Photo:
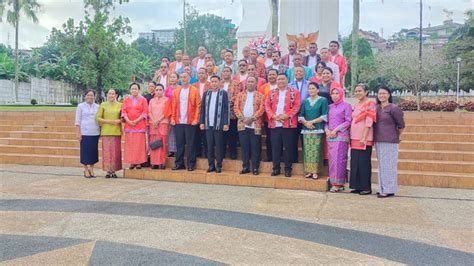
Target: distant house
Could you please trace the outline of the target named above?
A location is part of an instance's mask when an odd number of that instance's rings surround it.
[[[371,31],[369,31],[359,30],[359,36],[367,40],[371,47],[373,51],[374,52],[378,52],[387,49],[391,48],[391,43],[385,39],[381,37],[378,33]]]
[[[423,43],[431,45],[435,48],[440,48],[444,46],[448,42],[449,38],[454,31],[462,26],[462,24],[457,23],[450,19],[444,21],[442,25],[432,26],[429,23],[429,27],[423,28],[423,32],[422,39]],[[415,28],[409,29],[402,29],[399,33],[395,34],[399,37],[403,37],[407,39],[419,39],[419,27]]]
[[[174,35],[176,31],[176,29],[161,29],[159,30],[152,30],[151,32],[147,32],[139,33],[139,38],[147,39],[150,40],[154,39],[158,41],[163,44],[173,43],[174,39]]]

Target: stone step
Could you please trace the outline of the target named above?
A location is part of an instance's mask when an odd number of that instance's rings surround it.
[[[463,173],[470,174],[474,174],[474,165],[472,162],[456,161],[427,160],[398,159],[398,169],[401,170],[423,171],[444,172]],[[376,158],[372,158],[372,168],[378,168],[378,163]]]
[[[441,188],[449,188],[470,189],[474,189],[474,174],[443,172],[410,171],[406,170],[398,170],[398,185],[411,186],[436,187]],[[378,170],[374,168],[372,175],[372,183],[378,183]]]
[[[19,126],[24,125],[45,126],[50,126],[48,127],[57,126],[69,126],[75,128],[74,124],[75,120],[53,120],[49,121],[40,119],[29,120],[23,119],[14,119],[10,118],[6,120],[4,120],[0,119],[0,124],[5,125],[12,125]]]
[[[471,152],[474,151],[474,142],[461,142],[439,141],[413,141],[403,140],[400,144],[400,149],[409,150],[433,150],[438,152],[449,151],[467,151]]]
[[[406,133],[410,132],[411,133],[417,133],[421,134],[432,133],[470,133],[474,132],[474,125],[448,125],[450,126],[442,125],[416,125],[412,124],[410,125],[406,125],[406,127],[404,131]]]
[[[41,132],[19,131],[0,131],[0,138],[16,138],[37,139],[51,139],[72,140],[76,139],[76,135],[75,133],[65,132]]]
[[[51,132],[53,133],[58,132],[73,133],[77,132],[77,128],[73,126],[53,126],[31,125],[8,125],[2,124],[4,125],[0,125],[0,131],[7,132],[21,131],[38,132]]]
[[[436,141],[459,142],[474,142],[474,135],[473,133],[469,134],[447,133],[433,133],[421,134],[417,133],[407,132],[402,135],[402,140],[419,141]]]
[[[453,161],[457,161],[474,162],[474,152],[460,151],[447,151],[425,150],[417,150],[399,149],[399,159],[423,160],[432,160]],[[376,152],[374,149],[373,157],[376,157]]]

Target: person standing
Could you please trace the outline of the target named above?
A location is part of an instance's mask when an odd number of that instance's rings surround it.
[[[149,131],[150,139],[149,137],[150,149],[150,162],[153,169],[165,169],[167,153],[167,138],[169,130],[169,120],[171,116],[171,102],[168,98],[164,96],[164,85],[157,83],[154,98],[150,102],[148,107],[149,125]],[[155,143],[161,141],[161,146],[159,147],[153,148],[153,143]]]
[[[325,122],[327,121],[328,105],[326,98],[318,96],[318,85],[315,83],[309,83],[308,88],[309,98],[303,100],[298,119],[303,126],[301,133],[303,136],[303,155],[304,169],[306,173],[306,178],[310,178],[317,179],[320,166],[322,165],[323,159],[322,151],[324,130]]]
[[[325,63],[327,68],[328,67],[331,68],[333,75],[333,80],[334,80],[339,83],[340,83],[340,74],[339,67],[338,65],[334,63],[329,61],[329,57],[330,57],[329,53],[328,48],[322,48],[320,52],[321,60],[321,61]]]
[[[277,89],[271,91],[265,101],[265,109],[269,122],[269,126],[271,129],[272,152],[273,164],[272,176],[276,176],[280,175],[280,165],[282,152],[284,156],[285,166],[285,177],[291,177],[292,167],[292,157],[291,153],[294,151],[296,130],[298,122],[296,121],[300,106],[300,96],[298,91],[292,88],[288,87],[288,80],[285,74],[279,74],[277,78]]]
[[[154,84],[158,83],[162,84],[165,88],[166,89],[168,87],[169,83],[169,64],[164,62],[162,64],[161,62],[160,68],[159,70],[155,72],[155,77],[154,75],[153,81],[156,83]]]
[[[319,61],[315,67],[315,72],[313,76],[314,77],[311,77],[309,81],[317,83],[318,85],[321,84],[322,80],[322,74],[325,67],[326,69],[326,65],[325,62]]]
[[[352,117],[352,106],[344,100],[344,89],[339,87],[331,88],[331,98],[333,103],[329,105],[328,122],[325,128],[327,144],[328,144],[329,158],[329,176],[331,187],[330,192],[338,192],[344,189],[344,186],[347,181],[347,165],[349,142],[350,140],[349,133]]]
[[[147,125],[146,121],[148,114],[148,106],[147,101],[144,97],[140,95],[140,88],[139,84],[134,82],[129,87],[131,96],[125,98],[122,105],[121,116],[125,123],[124,129],[125,133],[125,154],[124,161],[130,165],[129,169],[141,169],[143,163],[147,162],[147,156],[146,137]]]
[[[232,160],[237,158],[237,144],[238,140],[237,123],[237,118],[234,112],[233,108],[236,96],[239,92],[239,85],[236,81],[231,79],[231,68],[225,66],[222,72],[222,76],[221,85],[223,90],[227,91],[229,99],[230,109],[230,121],[229,130],[224,133],[224,143],[225,151],[224,153],[225,155],[228,147],[229,152],[229,156]]]
[[[274,69],[278,71],[278,74],[286,74],[288,67],[288,66],[282,63],[281,62],[281,55],[280,51],[274,51],[272,54],[272,60],[273,60],[271,65],[267,67],[267,74],[270,69]]]
[[[252,162],[252,173],[257,176],[259,172],[261,144],[262,117],[264,113],[264,100],[265,96],[257,91],[257,77],[248,77],[246,84],[246,91],[239,93],[235,101],[234,110],[238,120],[238,128],[242,154],[242,169],[240,174],[250,173],[250,158]]]
[[[267,73],[267,78],[268,82],[265,84],[259,87],[259,91],[263,96],[264,94],[265,100],[268,96],[271,90],[275,90],[277,87],[277,81],[278,71],[274,69],[270,69]],[[266,161],[271,163],[272,159],[272,155],[271,134],[271,130],[269,127],[268,118],[265,111],[265,113],[263,116],[263,120],[265,133],[266,137],[265,136],[266,144]]]
[[[99,108],[99,105],[95,103],[96,93],[92,90],[88,90],[85,94],[85,101],[77,106],[75,118],[75,125],[77,129],[77,137],[80,143],[80,161],[84,168],[84,177],[91,178],[95,177],[94,170],[94,166],[98,161],[98,143],[100,135],[100,128],[96,121],[96,115]]]
[[[265,52],[265,56],[263,57],[259,57],[258,61],[259,61],[265,65],[265,67],[268,67],[272,65],[273,64],[272,55],[272,54],[275,50],[274,46],[272,44],[268,44],[268,45]]]
[[[213,172],[220,173],[222,170],[222,163],[224,156],[224,131],[229,131],[230,115],[229,105],[230,106],[228,95],[226,91],[220,88],[220,76],[212,76],[211,78],[210,89],[203,93],[200,112],[200,129],[205,131],[208,154],[208,168],[207,172]]]
[[[255,65],[255,70],[258,78],[265,79],[266,77],[266,67],[264,63],[260,62],[258,52],[258,50],[254,48],[250,50],[250,54],[251,62],[248,63],[251,64]]]
[[[311,69],[315,69],[315,66],[319,63],[321,59],[319,54],[317,54],[318,48],[316,43],[311,43],[309,46],[309,53],[308,55],[303,57],[303,65],[308,67]]]
[[[232,51],[233,50],[226,50],[224,56],[224,61],[219,66],[218,75],[222,77],[222,73],[225,67],[227,67],[231,69],[231,74],[237,74],[239,69],[238,70],[237,62],[234,61],[234,55]]]
[[[341,80],[337,81],[343,86],[344,86],[345,79],[345,75],[347,72],[347,61],[345,57],[341,54],[339,53],[340,45],[338,41],[332,40],[329,44],[329,48],[330,52],[329,61],[337,65],[338,65],[339,71],[339,79]]]
[[[180,87],[178,84],[179,79],[179,75],[175,72],[171,72],[169,75],[169,86],[165,89],[164,96],[167,97],[170,103],[172,102],[173,95],[173,91]],[[168,151],[168,157],[173,157],[177,151],[176,143],[176,139],[174,131],[174,125],[169,124],[169,129],[167,142],[168,146],[167,145]]]
[[[289,68],[292,68],[294,63],[294,57],[297,52],[296,50],[297,46],[295,42],[294,41],[290,41],[289,43],[288,41],[288,49],[289,53],[285,55],[281,58],[281,64],[285,65]]]
[[[305,80],[309,80],[313,75],[313,72],[311,68],[303,65],[302,62],[302,55],[297,53],[298,54],[295,54],[293,58],[294,62],[293,67],[289,68],[286,73],[287,76],[289,80],[289,82],[292,82],[295,78],[295,74],[296,68],[301,67],[303,68],[304,72],[304,78]]]
[[[205,67],[205,57],[207,53],[207,51],[205,47],[204,46],[200,46],[198,49],[198,52],[197,57],[194,58],[191,63],[193,67],[197,70],[198,70],[203,67]]]
[[[207,148],[205,131],[201,130],[200,127],[196,127],[197,132],[196,133],[195,142],[196,156],[200,157],[201,156],[205,158],[207,158]],[[198,82],[197,82],[191,85],[195,87],[199,90],[200,99],[202,104],[202,99],[204,94],[210,87],[210,83],[208,79],[206,68],[203,67],[198,70]]]
[[[196,132],[196,127],[199,121],[200,105],[201,103],[198,89],[189,84],[190,77],[188,73],[185,72],[181,74],[181,80],[182,86],[173,91],[172,106],[172,113],[171,124],[175,126],[175,130],[177,149],[175,165],[172,170],[176,170],[185,169],[184,156],[185,146],[187,146],[187,163],[188,171],[193,171],[196,163],[196,155],[194,147],[194,140]]]
[[[404,116],[403,111],[396,105],[392,103],[392,99],[391,90],[385,86],[380,86],[378,90],[377,101],[377,122],[374,126],[374,139],[376,147],[376,151],[378,164],[378,193],[377,197],[382,198],[394,196],[397,191],[398,161],[398,148],[401,134],[402,134],[405,127]]]
[[[169,71],[171,72],[175,72],[180,69],[183,65],[182,58],[183,60],[183,54],[182,50],[176,50],[175,55],[175,57],[176,61],[170,63],[169,67]]]
[[[117,95],[115,89],[110,89],[107,93],[107,101],[102,102],[97,113],[96,118],[97,122],[101,125],[102,153],[102,162],[103,170],[107,173],[105,177],[108,178],[117,178],[116,172],[122,169],[121,137],[122,133],[121,120],[120,118],[121,114],[121,103],[116,101]]]
[[[355,95],[358,101],[355,105],[352,115],[352,119],[350,131],[351,141],[350,183],[351,193],[358,193],[361,195],[368,195],[372,193],[371,186],[371,177],[372,173],[371,160],[373,141],[373,125],[376,121],[376,104],[368,98],[368,89],[366,85],[362,84],[358,84],[355,89]]]

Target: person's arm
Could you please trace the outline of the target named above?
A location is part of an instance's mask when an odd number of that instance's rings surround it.
[[[230,104],[228,95],[226,91],[223,91],[223,96],[222,115],[222,120],[224,121],[223,128],[224,131],[228,131],[229,130],[230,120]]]
[[[239,120],[243,120],[245,117],[243,115],[243,110],[241,110],[241,105],[242,95],[239,93],[235,99],[233,106],[234,113]]]
[[[195,91],[194,96],[194,100],[193,98],[195,105],[195,116],[193,120],[192,125],[197,125],[199,122],[200,113],[201,105],[201,101],[199,93],[197,90],[193,90]],[[191,90],[188,92],[191,93]]]
[[[108,120],[104,119],[104,108],[102,104],[99,107],[99,108],[96,114],[96,120],[99,125],[101,125],[107,123],[107,121]]]
[[[265,111],[264,107],[265,97],[264,95],[258,92],[257,91],[255,97],[257,97],[258,103],[258,108],[259,109],[255,110],[253,117],[252,116],[253,121],[255,121],[261,117],[263,115]]]
[[[319,124],[317,123],[327,122],[328,120],[327,116],[328,112],[328,103],[325,97],[320,99],[322,101],[321,110],[321,116],[313,120],[313,124]]]
[[[365,126],[363,132],[362,139],[360,140],[361,144],[365,145],[366,143],[367,137],[370,129],[373,125],[374,121],[373,120],[370,116],[366,116],[365,121]],[[368,108],[375,109],[375,104],[372,104],[368,106]]]
[[[297,115],[300,110],[301,103],[300,100],[300,95],[298,91],[296,90],[294,90],[294,97],[295,97],[293,106],[290,109],[286,114],[285,112],[285,120],[296,115]]]
[[[76,109],[75,121],[76,131],[76,135],[78,140],[80,141],[81,139],[81,129],[80,129],[82,117],[82,111],[80,106],[79,105]]]
[[[200,128],[203,129],[204,129],[205,119],[205,106],[207,95],[207,94],[205,91],[203,94],[202,102],[201,100],[200,113],[199,124],[201,125]]]
[[[265,111],[267,115],[268,120],[274,119],[275,114],[272,110],[271,96],[272,92],[270,91],[265,99]]]
[[[399,138],[401,138],[401,136],[405,128],[404,114],[402,110],[397,106],[396,106],[392,109],[393,113],[392,116],[393,116],[396,123],[397,127],[399,131]]]

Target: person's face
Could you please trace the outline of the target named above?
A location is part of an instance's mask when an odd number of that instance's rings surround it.
[[[212,61],[210,61],[206,63],[206,69],[208,73],[213,73],[214,67],[214,63],[213,65]]]
[[[324,82],[328,82],[332,80],[332,75],[330,71],[326,69],[324,71],[323,69],[322,75],[322,79]]]
[[[301,66],[302,64],[302,60],[301,56],[295,56],[293,60],[294,66]]]
[[[137,96],[139,95],[139,89],[137,85],[135,84],[131,86],[130,91],[131,95],[136,97]]]
[[[257,51],[253,50],[251,50],[250,53],[250,57],[253,62],[256,62],[257,58],[258,60],[258,55]]]
[[[220,83],[219,79],[214,77],[215,78],[211,78],[210,82],[210,86],[212,90],[217,90],[219,88],[220,84]]]
[[[169,58],[162,58],[161,62],[164,63],[169,64],[170,63],[168,59]]]
[[[278,65],[280,61],[280,57],[278,53],[273,53],[272,56],[272,60],[274,65]]]
[[[388,102],[389,96],[390,96],[388,92],[389,91],[387,91],[383,89],[379,89],[377,95],[378,99],[381,103],[385,103]]]
[[[85,95],[85,100],[87,103],[91,103],[94,102],[95,98],[95,96],[93,92],[91,91],[89,92]]]
[[[233,57],[232,53],[228,52],[225,53],[225,57],[224,59],[227,64],[228,64],[232,63],[233,59]]]
[[[252,91],[254,91],[256,87],[256,79],[253,77],[251,77],[247,79],[246,84],[246,89],[251,92]]]
[[[204,58],[205,55],[207,51],[206,50],[204,47],[199,47],[198,50],[198,55],[200,58]]]
[[[220,53],[220,58],[223,59],[225,58],[226,50],[222,50]]]
[[[242,51],[242,53],[244,57],[244,58],[248,58],[250,54],[250,49],[247,47],[245,47]]]
[[[114,102],[116,99],[116,93],[114,89],[110,89],[107,94],[107,98],[109,102]]]
[[[180,80],[181,78],[181,82],[183,85],[187,85],[189,84],[190,76],[187,72],[183,72],[181,75]]]
[[[328,58],[328,50],[326,49],[322,49],[320,52],[321,59],[322,61],[326,61]]]
[[[340,98],[340,94],[339,90],[335,89],[334,88],[331,92],[331,98],[333,102],[337,102]]]
[[[318,94],[319,90],[318,89],[315,85],[312,84],[308,86],[308,93],[310,97],[314,97]]]
[[[183,55],[182,51],[179,50],[175,52],[175,57],[177,61],[181,61],[183,57]]]
[[[248,75],[252,77],[257,77],[256,69],[255,65],[248,65]]]
[[[192,73],[191,67],[187,66],[185,67],[184,68],[184,72],[188,74],[190,77]]]
[[[172,85],[176,85],[178,82],[178,78],[176,74],[174,73],[172,74],[171,74],[169,78],[170,82]]]
[[[329,45],[329,49],[330,49],[332,53],[336,53],[338,50],[339,49],[337,44],[336,43],[332,43]]]
[[[271,83],[275,83],[277,79],[277,73],[274,72],[276,71],[272,71],[268,73],[268,81]]]
[[[231,78],[231,70],[227,68],[226,68],[224,69],[223,69],[222,73],[222,77],[225,79],[227,79]]]
[[[296,43],[294,42],[289,42],[288,45],[288,49],[291,54],[293,54],[296,50]]]
[[[189,66],[191,62],[190,57],[186,55],[187,56],[183,56],[183,65],[188,66]]]
[[[153,97],[162,97],[164,93],[164,90],[162,86],[157,86],[155,92],[155,96]]]
[[[266,53],[268,57],[271,57],[274,50],[274,47],[272,46],[268,46],[266,50]]]
[[[205,62],[212,61],[213,59],[212,55],[210,54],[206,54],[204,58],[205,60]]]
[[[316,68],[317,72],[317,73],[322,74],[322,72],[324,68],[322,64],[318,64]]]
[[[303,80],[304,76],[305,72],[304,74],[304,69],[302,67],[299,67],[295,68],[295,73],[294,71],[295,79],[296,79],[300,81],[301,80]]]
[[[207,79],[207,74],[205,70],[204,69],[200,69],[198,72],[198,79],[201,81],[203,81]]]
[[[318,49],[316,45],[310,45],[309,48],[309,52],[312,56],[316,55]]]
[[[360,86],[356,86],[355,91],[354,90],[355,94],[355,95],[358,100],[364,100],[367,96],[367,92],[363,89],[364,88]]]
[[[168,71],[168,65],[166,63],[162,63],[160,67],[161,73],[164,75],[166,75]]]
[[[283,89],[287,88],[288,86],[288,78],[287,80],[286,76],[282,75],[278,75],[277,80],[277,84],[278,88]]]
[[[243,62],[242,60],[241,63],[240,61],[238,65],[239,67],[239,72],[242,73],[242,74],[247,72],[248,68],[248,67],[247,63]]]
[[[147,87],[147,91],[151,94],[153,94],[155,92],[155,88],[156,88],[154,84],[150,82],[151,83],[148,83]]]

